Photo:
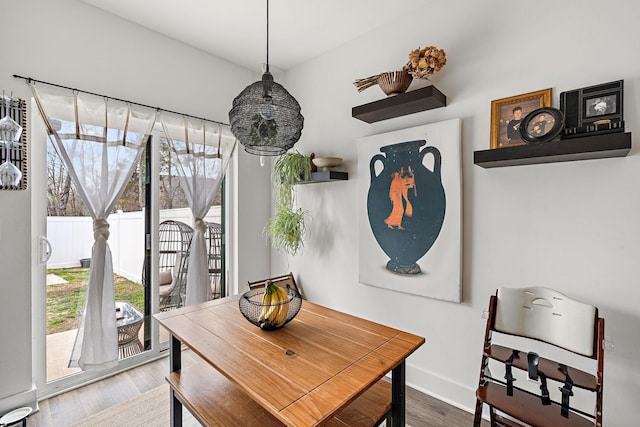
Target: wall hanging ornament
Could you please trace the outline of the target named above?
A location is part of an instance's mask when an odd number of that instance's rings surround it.
[[[303,118],[299,104],[293,96],[281,85],[275,82],[272,75],[269,71],[269,0],[267,0],[267,60],[265,70],[261,80],[253,83],[244,89],[233,101],[232,108],[229,113],[229,118],[232,132],[244,147],[246,152],[257,155],[276,156],[287,152],[300,138],[303,125]]]
[[[8,97],[3,94],[0,100],[0,135],[0,188],[13,190],[26,188],[26,154],[25,156],[26,135],[23,131],[26,123],[26,106],[24,100],[12,97]]]
[[[363,137],[358,140],[358,176],[362,177],[358,184],[358,215],[359,282],[365,284],[401,292],[449,301],[461,302],[461,243],[462,207],[461,174],[461,119],[451,119],[446,121]]]

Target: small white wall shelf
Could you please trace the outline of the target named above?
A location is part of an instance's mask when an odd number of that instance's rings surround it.
[[[309,180],[303,181],[302,180],[297,182],[298,185],[323,182],[348,180],[348,173],[340,171],[331,171],[324,171],[312,172]]]

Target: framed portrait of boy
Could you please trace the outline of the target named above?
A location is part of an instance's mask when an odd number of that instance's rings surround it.
[[[522,139],[519,128],[522,121],[526,115],[537,109],[551,106],[552,88],[541,90],[491,101],[491,140],[490,147],[491,149],[522,145],[528,143]]]

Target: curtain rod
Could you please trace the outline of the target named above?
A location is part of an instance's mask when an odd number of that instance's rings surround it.
[[[156,107],[117,98],[105,95],[95,93],[79,89],[57,84],[47,82],[31,78],[32,77],[25,77],[14,74],[13,77],[15,78],[22,79],[29,83],[33,82],[45,84],[52,86],[92,95],[114,100],[116,101],[128,103],[135,105],[175,114],[187,117],[210,122],[225,126],[229,126],[229,124],[213,120],[203,118],[191,115]]]

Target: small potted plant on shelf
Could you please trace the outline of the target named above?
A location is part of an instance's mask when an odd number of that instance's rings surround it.
[[[305,218],[307,214],[303,209],[294,207],[295,197],[294,184],[300,180],[309,180],[311,173],[311,158],[296,151],[286,153],[278,157],[275,162],[272,174],[272,183],[277,190],[278,199],[276,207],[276,211],[265,228],[264,233],[267,238],[271,240],[272,246],[276,249],[294,256],[302,247],[306,231]]]

